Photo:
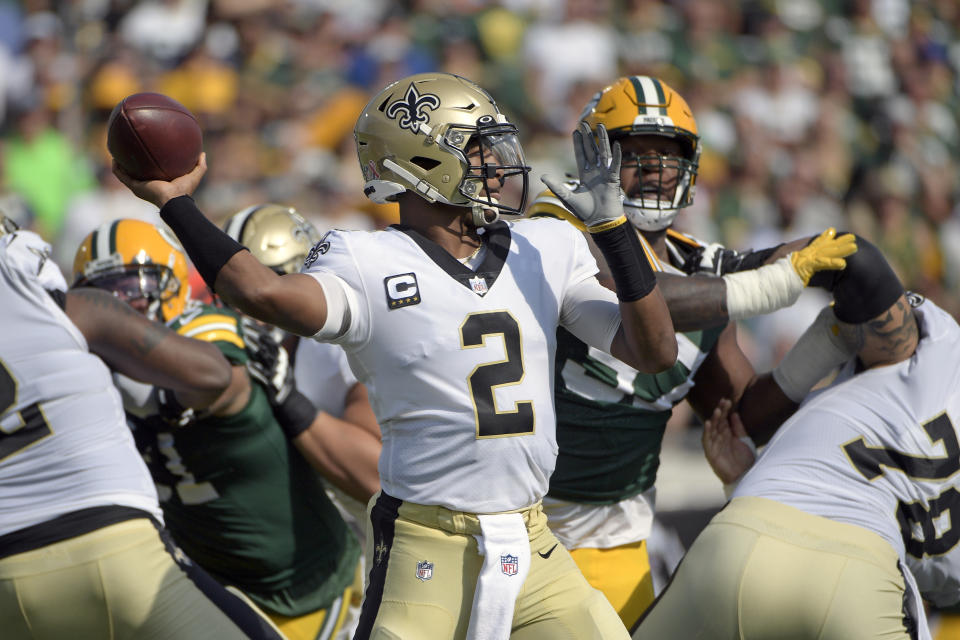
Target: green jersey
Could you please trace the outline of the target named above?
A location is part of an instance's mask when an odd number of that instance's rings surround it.
[[[353,580],[359,556],[359,544],[327,496],[314,471],[284,435],[274,417],[265,390],[253,382],[249,401],[241,412],[227,417],[201,415],[182,426],[174,426],[155,415],[135,422],[135,438],[156,483],[167,527],[186,554],[222,583],[237,587],[263,608],[284,616],[298,616],[329,606]],[[197,304],[170,324],[181,335],[215,343],[233,365],[243,365],[247,357],[237,315],[230,310]]]
[[[571,502],[593,504],[613,504],[640,494],[654,485],[664,430],[674,407],[687,396],[699,367],[715,345],[725,326],[678,334],[678,362],[670,369],[655,375],[640,373],[613,357],[585,344],[564,329],[559,329],[555,367],[555,394],[559,456],[550,483],[548,496]],[[688,236],[669,230],[666,238],[670,270],[679,274],[710,273],[716,275],[757,266],[770,253],[743,254],[715,245],[706,245]]]

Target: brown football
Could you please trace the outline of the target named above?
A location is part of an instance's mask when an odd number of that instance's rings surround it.
[[[193,170],[202,151],[202,131],[196,119],[188,109],[178,102],[163,94],[146,92],[129,95],[113,109],[108,122],[107,146],[110,153],[119,165],[132,177],[142,180],[172,180]]]

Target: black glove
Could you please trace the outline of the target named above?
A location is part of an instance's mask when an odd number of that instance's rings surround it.
[[[273,406],[281,405],[286,401],[294,387],[294,371],[290,364],[289,354],[281,344],[284,331],[244,316],[241,323],[248,359],[246,367],[250,376],[263,385]]]

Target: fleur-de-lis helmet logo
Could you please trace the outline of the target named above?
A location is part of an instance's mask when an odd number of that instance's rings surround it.
[[[440,100],[438,96],[433,94],[420,94],[412,82],[408,87],[405,96],[391,103],[386,110],[386,116],[397,121],[398,125],[402,128],[408,129],[414,133],[419,133],[420,125],[429,123],[430,117],[423,109],[436,110],[440,105]]]

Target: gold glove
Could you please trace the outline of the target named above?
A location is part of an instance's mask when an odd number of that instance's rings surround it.
[[[857,249],[855,235],[848,233],[837,237],[835,228],[828,228],[804,248],[792,253],[790,257],[793,268],[806,286],[814,274],[823,270],[843,270],[846,265],[845,257],[855,253]]]

